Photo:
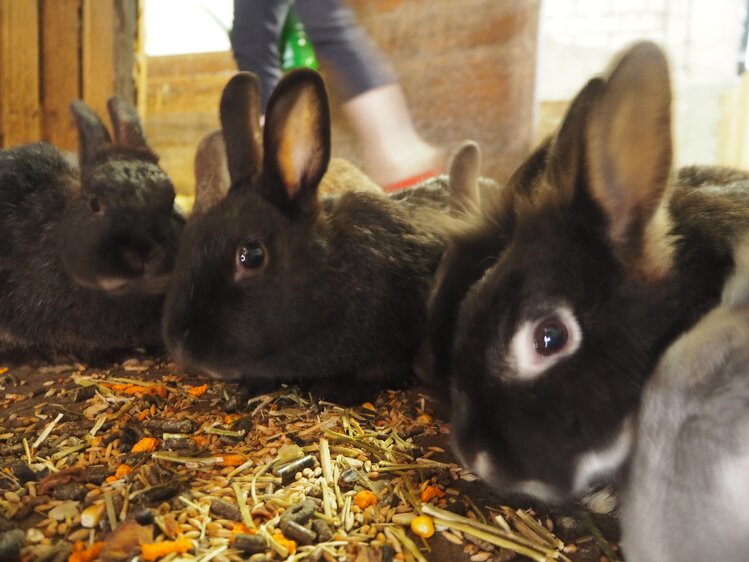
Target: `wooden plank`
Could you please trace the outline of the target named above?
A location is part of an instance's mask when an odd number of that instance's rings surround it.
[[[83,99],[96,111],[103,117],[107,115],[106,102],[115,92],[115,17],[114,0],[83,0],[82,19],[83,26],[82,31],[82,86]]]
[[[136,87],[134,71],[139,47],[137,43],[138,39],[138,12],[139,4],[138,0],[115,0],[115,13],[114,26],[115,30],[114,57],[115,83],[114,89],[117,94],[134,103],[136,99]]]
[[[148,58],[148,68],[149,80],[153,77],[157,78],[174,77],[180,77],[188,75],[211,74],[221,70],[236,72],[237,68],[233,55],[230,51],[199,53],[179,55],[153,56]]]
[[[213,74],[187,75],[176,77],[161,78],[153,76],[149,77],[147,97],[147,110],[149,114],[163,115],[177,113],[194,113],[211,112],[217,116],[220,98],[224,88],[233,75],[234,71],[218,71]]]
[[[78,143],[78,135],[70,109],[70,103],[81,95],[80,23],[79,19],[81,0],[41,0],[41,68],[42,90],[42,137],[60,148],[68,150],[76,150]]]
[[[38,6],[37,2],[13,0],[0,0],[0,85],[0,145],[6,147],[38,140],[40,136],[40,104],[39,87]]]
[[[147,101],[147,86],[148,70],[147,58],[145,50],[145,0],[137,0],[136,15],[134,58],[134,65],[133,72],[134,76],[135,98],[136,107],[145,124],[147,117],[146,113]]]

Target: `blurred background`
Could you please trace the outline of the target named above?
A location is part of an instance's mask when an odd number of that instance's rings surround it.
[[[427,141],[451,148],[466,137],[482,143],[485,159],[484,174],[503,180],[539,140],[554,130],[572,97],[588,78],[605,68],[613,54],[636,39],[651,38],[663,46],[670,57],[675,94],[674,113],[677,162],[749,166],[749,80],[745,72],[748,0],[417,0],[348,0],[361,24],[392,63],[401,81],[417,130]],[[0,72],[5,86],[0,94],[0,144],[7,146],[42,138],[74,150],[77,139],[67,105],[73,97],[82,97],[103,112],[106,97],[115,91],[135,101],[144,119],[148,139],[182,194],[189,196],[193,182],[192,160],[198,139],[218,126],[218,100],[224,85],[236,70],[227,35],[232,23],[233,0],[0,0]],[[334,153],[361,162],[356,140],[339,111],[333,83]]]

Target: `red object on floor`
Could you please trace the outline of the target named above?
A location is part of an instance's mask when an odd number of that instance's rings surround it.
[[[445,172],[440,166],[427,171],[385,186],[383,188],[386,193],[391,193],[411,187],[425,180]]]

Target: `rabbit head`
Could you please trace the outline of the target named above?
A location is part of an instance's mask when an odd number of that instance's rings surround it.
[[[336,297],[310,290],[324,285],[321,279],[330,250],[321,238],[317,189],[330,159],[330,134],[327,96],[321,79],[315,72],[292,72],[281,81],[269,100],[263,133],[259,125],[259,90],[256,76],[239,72],[225,87],[219,107],[226,152],[226,164],[220,159],[205,159],[212,166],[227,166],[232,183],[224,198],[189,220],[179,252],[176,281],[167,298],[164,332],[168,346],[181,361],[199,366],[222,378],[239,378],[243,372],[253,371],[253,362],[285,344],[313,333],[317,323],[329,320],[324,300]],[[200,172],[204,175],[220,177],[219,173]]]
[[[116,95],[108,100],[108,108],[113,126],[114,142],[99,117],[81,100],[73,101],[71,107],[80,135],[79,163],[81,179],[80,190],[74,194],[67,206],[60,227],[59,250],[62,261],[73,279],[80,285],[114,294],[159,294],[165,292],[176,254],[179,235],[185,220],[174,206],[175,190],[170,180],[158,163],[158,158],[147,145],[135,107]]]
[[[581,492],[598,479],[611,476],[626,458],[631,442],[631,420],[644,382],[666,342],[686,323],[684,308],[674,296],[674,245],[667,203],[672,154],[670,115],[671,96],[667,62],[661,50],[652,43],[639,43],[622,55],[606,78],[593,78],[575,98],[555,138],[540,148],[520,167],[495,203],[467,233],[455,240],[443,263],[431,305],[465,291],[457,316],[450,357],[443,358],[452,379],[453,443],[463,462],[501,492],[529,494],[553,502]]]

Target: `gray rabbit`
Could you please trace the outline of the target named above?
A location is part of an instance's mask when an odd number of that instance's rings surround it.
[[[623,501],[622,526],[626,560],[633,562],[700,562],[704,561],[741,562],[749,558],[749,394],[749,243],[747,239],[736,252],[736,272],[726,285],[721,304],[669,347],[645,388],[639,415],[635,450]]]

